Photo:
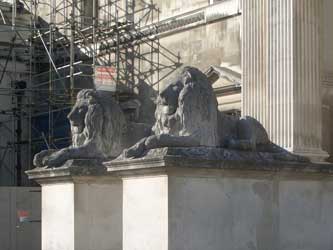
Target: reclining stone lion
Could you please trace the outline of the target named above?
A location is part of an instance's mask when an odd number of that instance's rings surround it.
[[[151,130],[148,125],[131,123],[126,121],[125,116],[118,103],[114,101],[112,97],[107,92],[84,89],[79,92],[77,96],[77,100],[74,106],[68,116],[70,122],[72,135],[72,146],[58,150],[51,149],[42,151],[34,156],[34,165],[37,167],[58,167],[65,163],[68,159],[108,159],[116,157],[121,153],[123,149],[132,145],[141,138],[150,134]]]
[[[153,135],[142,139],[137,144],[130,148],[123,151],[121,158],[133,158],[142,156],[144,152],[150,149],[165,147],[197,147],[201,146],[216,147],[223,147],[241,150],[255,150],[271,143],[266,132],[262,125],[256,119],[249,117],[244,117],[240,119],[227,116],[219,112],[217,106],[217,101],[211,85],[205,74],[193,67],[185,67],[173,82],[166,87],[159,95],[157,99],[157,105],[155,115],[156,121],[153,127]]]

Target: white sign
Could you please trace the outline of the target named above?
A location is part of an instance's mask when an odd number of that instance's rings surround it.
[[[95,78],[94,82],[95,82],[96,89],[100,90],[111,91],[116,91],[117,75],[117,71],[115,67],[109,66],[96,66],[95,69]]]

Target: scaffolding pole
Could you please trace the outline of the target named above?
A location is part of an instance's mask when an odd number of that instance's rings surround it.
[[[26,8],[22,13],[30,16],[30,23],[28,28],[22,27],[16,28],[16,16],[21,14],[17,12],[17,2],[13,1],[11,19],[6,18],[6,13],[1,10],[1,18],[11,27],[12,35],[21,40],[26,48],[27,65],[29,73],[26,80],[28,85],[21,100],[16,100],[18,93],[23,94],[18,90],[8,90],[15,100],[20,119],[29,122],[27,140],[22,140],[17,143],[17,138],[11,138],[11,145],[23,145],[23,141],[28,141],[28,164],[31,168],[33,155],[48,144],[52,147],[57,147],[59,143],[70,144],[69,130],[59,132],[59,127],[66,123],[66,116],[75,101],[75,95],[80,89],[79,81],[89,81],[93,84],[97,66],[104,66],[114,68],[116,73],[115,86],[124,86],[126,90],[122,98],[123,93],[116,91],[114,94],[118,100],[131,97],[135,94],[135,88],[143,81],[153,87],[160,82],[180,65],[180,58],[166,48],[162,46],[156,34],[159,20],[159,10],[152,1],[148,2],[141,0],[66,0],[62,1],[52,0],[45,1],[33,0],[23,0]],[[18,117],[13,114],[9,114],[13,132],[19,126]],[[49,19],[48,23],[42,22],[38,15],[39,8],[44,10],[49,8],[49,13],[45,15],[44,19]],[[15,43],[11,57],[15,61],[17,51]],[[26,31],[30,32],[29,38],[25,38]],[[18,75],[15,68],[13,75]],[[43,141],[46,136],[47,144]]]

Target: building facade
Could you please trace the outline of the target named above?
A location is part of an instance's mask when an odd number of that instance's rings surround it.
[[[332,16],[333,4],[331,0],[199,0],[177,0],[148,2],[127,0],[110,2],[101,0],[52,1],[48,0],[15,2],[15,12],[11,7],[12,1],[1,2],[1,66],[5,73],[1,83],[2,88],[0,126],[1,149],[0,160],[3,166],[11,165],[10,170],[0,166],[0,176],[8,179],[9,170],[15,173],[17,147],[12,149],[12,156],[3,157],[9,144],[15,145],[16,124],[5,125],[4,121],[17,106],[14,99],[12,78],[16,80],[25,79],[32,89],[30,98],[37,107],[38,100],[43,100],[44,105],[42,109],[46,114],[42,123],[47,123],[49,130],[43,134],[39,130],[37,150],[61,142],[68,134],[68,124],[64,127],[59,123],[66,123],[65,114],[72,103],[60,94],[69,88],[69,99],[73,97],[73,93],[81,88],[93,86],[95,66],[116,65],[117,49],[122,52],[119,61],[126,61],[124,68],[140,68],[136,73],[125,72],[125,82],[135,82],[134,78],[146,81],[150,91],[141,91],[143,103],[154,98],[156,92],[168,82],[174,70],[183,65],[192,65],[206,72],[214,87],[219,103],[219,110],[235,115],[251,115],[263,123],[273,142],[293,152],[311,157],[315,161],[322,161],[333,154],[333,41]],[[121,36],[119,32],[125,32],[137,42],[140,33],[140,51],[138,45],[122,46],[130,42]],[[24,50],[24,42],[29,43],[29,35],[37,41],[30,53]],[[143,105],[149,112],[142,111],[142,121],[151,122],[152,118],[147,115],[155,106]],[[31,128],[23,126],[25,136],[19,140],[31,139]],[[31,153],[24,162],[23,170],[31,167]],[[51,94],[55,104],[51,105],[41,89]],[[133,30],[116,28],[111,25],[125,24]],[[114,36],[125,40],[115,47]],[[14,44],[13,52],[8,57],[8,49]],[[54,110],[65,110],[64,114],[56,114]],[[120,10],[125,12],[124,17],[118,17]],[[43,56],[31,57],[39,51]],[[34,150],[32,145],[23,150]],[[33,109],[32,116],[37,112]]]

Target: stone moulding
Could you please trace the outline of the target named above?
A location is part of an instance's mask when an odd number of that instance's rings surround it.
[[[242,152],[218,148],[208,150],[206,146],[201,148],[165,148],[153,149],[144,157],[135,159],[115,160],[107,162],[102,162],[98,160],[77,159],[67,161],[63,166],[56,168],[37,168],[25,172],[31,180],[36,180],[39,184],[46,183],[77,182],[86,182],[99,180],[99,182],[110,180],[110,178],[118,178],[124,175],[141,173],[146,172],[151,174],[155,174],[169,172],[175,169],[193,172],[194,171],[211,171],[216,172],[226,171],[238,173],[238,172],[285,173],[288,175],[295,173],[301,174],[322,175],[329,177],[333,175],[333,164],[316,164],[308,162],[288,161],[275,160],[273,154],[256,152]]]
[[[134,159],[115,160],[103,163],[107,169],[108,173],[116,175],[127,175],[128,173],[135,174],[144,171],[151,173],[158,173],[168,171],[172,171],[172,169],[182,169],[191,171],[200,170],[215,170],[219,171],[223,170],[238,171],[261,171],[262,173],[277,172],[287,173],[320,174],[328,174],[329,176],[333,174],[333,164],[318,164],[307,162],[293,161],[289,161],[274,159],[277,155],[271,153],[253,152],[243,152],[218,148],[208,150],[206,146],[201,148],[166,148],[152,149],[145,157]],[[208,157],[205,153],[209,153],[211,155]],[[215,154],[215,159],[211,156]],[[196,150],[197,155],[194,154]]]
[[[228,0],[214,4],[192,11],[184,13],[162,20],[158,23],[153,25],[155,28],[155,32],[153,32],[152,25],[147,25],[149,26],[143,28],[141,32],[146,33],[155,33],[159,36],[162,37],[188,29],[193,28],[210,23],[218,21],[225,18],[229,18],[235,16],[240,15],[241,11],[237,0]]]
[[[52,168],[37,168],[24,172],[28,175],[29,179],[35,180],[39,183],[48,182],[59,182],[74,181],[75,178],[77,180],[83,177],[85,178],[90,176],[91,177],[103,176],[107,175],[106,167],[102,164],[101,160],[93,159],[77,159],[73,160],[68,160],[65,164],[60,167]]]

